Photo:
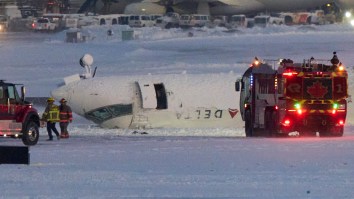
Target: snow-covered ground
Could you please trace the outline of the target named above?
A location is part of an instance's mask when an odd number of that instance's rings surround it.
[[[145,198],[341,198],[352,198],[354,194],[354,157],[354,118],[353,105],[349,104],[348,119],[343,138],[245,138],[243,129],[156,129],[147,131],[148,135],[132,134],[132,130],[124,129],[101,129],[92,123],[76,115],[74,121],[69,127],[71,139],[49,142],[44,141],[47,137],[45,129],[41,129],[41,137],[38,144],[30,148],[31,158],[31,165],[0,165],[1,173],[0,198]],[[289,58],[299,62],[310,57],[330,59],[333,51],[337,51],[339,59],[348,67],[350,79],[350,95],[353,91],[354,41],[354,29],[343,25],[327,25],[325,26],[302,26],[298,27],[276,26],[263,29],[254,28],[227,33],[224,29],[202,29],[185,31],[180,29],[162,30],[155,28],[135,29],[136,41],[121,41],[119,31],[128,27],[113,27],[114,35],[109,37],[105,34],[110,27],[91,27],[86,29],[94,39],[83,43],[65,43],[65,33],[48,34],[22,33],[0,33],[1,79],[26,85],[29,97],[45,97],[61,82],[63,77],[82,72],[78,59],[87,52],[94,56],[94,66],[98,67],[97,76],[125,75],[204,74],[242,74],[255,56],[268,59]],[[23,145],[20,140],[0,139],[0,145]],[[193,37],[189,37],[189,32],[193,32]],[[44,107],[38,107],[41,112]]]

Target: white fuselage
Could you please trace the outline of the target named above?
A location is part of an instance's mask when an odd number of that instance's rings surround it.
[[[57,99],[66,98],[74,112],[106,128],[130,128],[134,129],[145,128],[160,128],[164,127],[173,128],[188,128],[193,127],[197,128],[210,127],[242,127],[241,118],[238,113],[238,98],[237,94],[234,90],[235,81],[237,77],[231,74],[191,75],[183,74],[179,75],[173,75],[155,76],[151,75],[143,76],[125,76],[84,79],[70,83],[52,91],[52,96]]]

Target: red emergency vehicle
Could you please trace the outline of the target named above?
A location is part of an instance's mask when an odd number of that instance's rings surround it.
[[[37,110],[33,107],[31,103],[26,101],[24,97],[25,89],[22,85],[21,90],[21,97],[18,93],[16,88],[17,84],[9,83],[0,80],[0,137],[9,138],[20,138],[25,145],[33,145],[37,144],[39,137],[39,116]]]
[[[243,75],[241,79],[236,82],[236,91],[241,91],[240,96],[240,110],[243,121],[245,121],[245,128],[246,136],[252,136],[260,134],[268,136],[281,135],[288,135],[293,132],[298,135],[316,135],[317,132],[322,136],[342,136],[347,112],[348,85],[347,81],[348,75],[343,65],[338,59],[335,51],[332,60],[317,60],[313,58],[303,61],[303,63],[295,63],[289,59],[283,59],[275,66],[265,63],[263,63],[256,59]]]

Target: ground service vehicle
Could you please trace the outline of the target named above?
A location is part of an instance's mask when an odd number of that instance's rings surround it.
[[[0,32],[4,32],[7,31],[8,27],[8,21],[6,16],[2,15],[0,15]]]
[[[294,132],[298,135],[307,135],[314,136],[317,132],[322,136],[342,136],[347,112],[347,100],[348,96],[347,89],[348,84],[347,81],[348,74],[344,67],[337,58],[336,53],[331,60],[316,60],[312,58],[301,63],[295,63],[291,60],[285,59],[280,62],[277,69],[266,63],[262,63],[257,60],[246,70],[241,79],[236,82],[236,91],[241,91],[240,96],[240,112],[245,125],[246,136],[253,136],[260,133],[267,136],[281,135],[279,134],[287,135]]]
[[[265,15],[262,15],[254,17],[254,26],[257,27],[263,27],[261,28],[267,27],[270,23],[270,16]]]
[[[132,15],[131,17],[130,15],[129,22],[129,26],[132,27],[151,27],[155,25],[155,21],[151,19],[152,18],[148,15]]]
[[[202,27],[207,26],[210,22],[210,16],[208,15],[202,15],[195,14],[191,15],[181,15],[179,22],[179,26],[183,28],[198,27]]]
[[[233,28],[246,28],[248,25],[248,21],[246,17],[247,16],[242,14],[240,15],[232,15],[230,21],[230,26]]]
[[[39,18],[34,22],[32,23],[32,27],[34,31],[54,31],[58,28],[58,24],[55,23],[49,20],[51,19],[47,18]]]
[[[3,80],[0,80],[0,137],[21,138],[25,145],[33,145],[37,144],[39,137],[39,116],[37,110],[33,108],[31,103],[27,102],[24,98],[25,89],[22,85],[21,90],[21,96],[19,96],[16,88],[16,84],[4,82]]]

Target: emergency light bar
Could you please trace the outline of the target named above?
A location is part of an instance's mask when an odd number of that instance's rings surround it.
[[[285,76],[289,77],[297,75],[298,73],[295,71],[286,70],[283,74],[283,76]]]

